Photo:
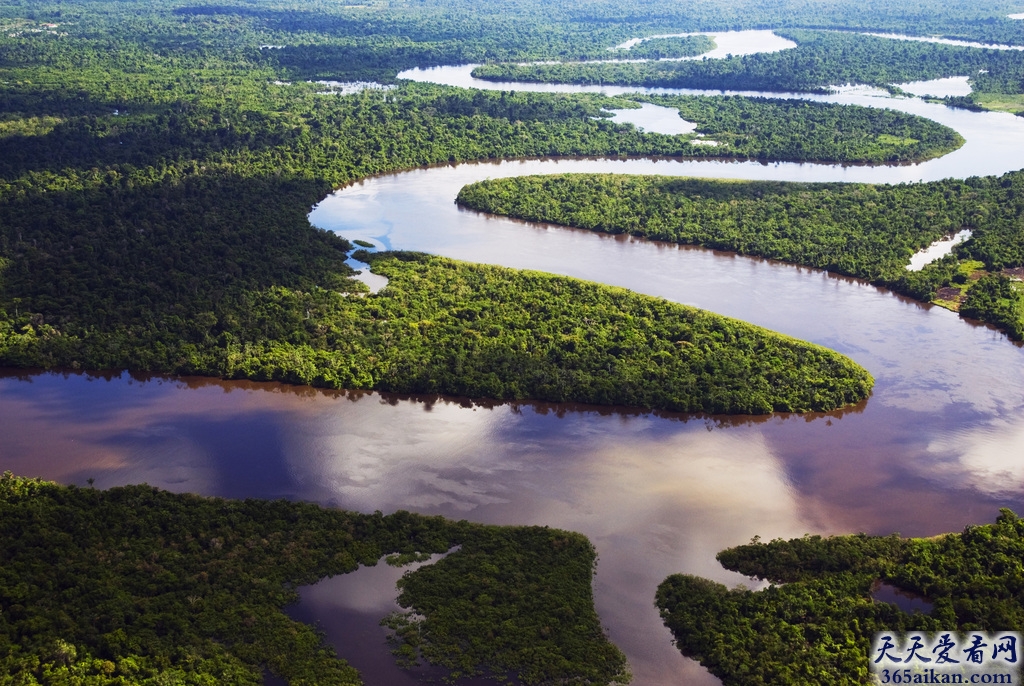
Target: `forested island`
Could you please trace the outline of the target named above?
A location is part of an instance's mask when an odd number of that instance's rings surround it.
[[[491,180],[467,186],[460,192],[458,202],[473,209],[537,221],[552,222],[607,233],[622,233],[776,259],[858,277],[928,302],[936,300],[966,316],[992,323],[1017,340],[1024,338],[1024,290],[1013,279],[1024,264],[1024,229],[1021,224],[1024,174],[1014,172],[999,178],[988,177],[904,185],[821,184],[721,181],[682,178],[605,175],[562,175]],[[913,272],[906,269],[912,255],[936,240],[969,228],[973,236],[955,248],[954,253]]]
[[[717,557],[724,567],[772,584],[761,591],[731,590],[710,580],[684,575],[670,576],[658,589],[657,604],[681,651],[701,662],[727,686],[747,686],[756,684],[837,685],[870,683],[871,642],[876,632],[934,632],[1019,630],[1024,624],[1024,582],[1019,561],[1024,553],[1024,522],[1010,510],[1003,509],[994,524],[965,527],[964,531],[923,539],[858,535],[827,538],[813,536],[745,545],[724,550]],[[892,603],[873,600],[871,593],[879,581],[928,600],[932,607],[928,612],[906,612]],[[1017,657],[1006,669],[1019,675]]]
[[[536,273],[466,264],[427,255],[400,253],[357,253],[391,281],[381,294],[363,297],[314,285],[229,291],[207,311],[184,317],[171,314],[162,320],[124,321],[100,333],[45,324],[7,333],[0,346],[4,358],[27,366],[120,367],[296,383],[333,388],[362,388],[409,393],[437,393],[504,400],[534,399],[619,405],[671,411],[756,414],[778,411],[828,411],[866,398],[874,381],[866,371],[840,354],[724,317],[615,288]]]
[[[861,163],[897,163],[918,162],[944,155],[962,146],[963,138],[953,130],[929,120],[891,110],[803,101],[732,96],[632,96],[637,100],[675,109],[683,119],[696,124],[695,136],[690,141],[695,150],[689,157],[716,156],[740,159]]]

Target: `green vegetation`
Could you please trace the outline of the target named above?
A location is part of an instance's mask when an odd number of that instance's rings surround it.
[[[728,686],[747,686],[763,684],[833,685],[867,684],[871,640],[875,631],[921,631],[1018,630],[1024,623],[1024,582],[1019,561],[1024,554],[1024,521],[1004,508],[994,525],[969,526],[961,533],[921,540],[859,535],[830,538],[815,536],[740,546],[718,553],[723,567],[774,583],[763,591],[733,590],[699,577],[672,575],[659,586],[656,602],[682,653],[697,659]],[[869,593],[877,579],[927,599],[934,605],[929,614],[908,614],[889,603],[873,601]]]
[[[404,338],[419,342],[418,349],[402,356],[389,368],[406,373],[411,390],[504,398],[524,397],[615,404],[673,410],[756,414],[773,411],[801,411],[846,405],[865,397],[873,384],[870,375],[843,356],[741,322],[615,288],[532,272],[518,272],[501,268],[464,265],[443,258],[387,253],[363,256],[392,281],[380,298],[360,301],[395,322],[396,344]],[[402,325],[413,329],[402,337]]]
[[[531,176],[485,181],[463,187],[457,201],[474,209],[538,221],[547,221],[609,233],[628,233],[653,239],[690,244],[772,258],[878,280],[903,276],[910,255],[963,224],[962,210],[949,195],[966,187],[964,182],[940,182],[938,194],[930,184],[889,186],[829,183],[743,182],[654,176],[580,175]]]
[[[514,672],[524,684],[588,684],[628,683],[629,677],[622,654],[604,639],[591,596],[581,591],[588,586],[596,563],[596,551],[583,535],[536,528],[505,528],[429,566],[421,568],[399,580],[399,603],[411,611],[390,616],[383,622],[393,630],[397,656],[412,659],[419,655],[450,669],[452,676],[480,674],[476,666],[485,663],[498,676]]]
[[[976,260],[952,260],[946,258],[942,261],[943,285],[936,290],[931,302],[952,311],[960,311],[962,302],[965,298],[968,291],[978,279],[988,273],[984,271],[984,263]],[[953,274],[946,278],[949,273]]]
[[[543,274],[465,264],[420,254],[359,252],[355,255],[391,280],[378,295],[358,297],[317,286],[299,289],[280,286],[227,293],[208,310],[195,316],[143,323],[132,320],[97,331],[64,332],[50,325],[28,322],[20,332],[8,330],[0,341],[0,356],[27,366],[53,365],[92,368],[127,368],[290,382],[338,388],[367,388],[403,392],[440,393],[508,400],[526,398],[625,405],[666,410],[756,414],[774,411],[830,410],[865,398],[873,384],[870,375],[842,355],[715,315],[618,289]]]
[[[1017,339],[1024,335],[1024,294],[1004,277],[971,281],[970,275],[981,268],[994,272],[1024,267],[1024,174],[1016,172],[997,178],[976,178],[907,185],[819,184],[717,181],[685,178],[606,175],[567,175],[524,177],[485,181],[462,188],[457,201],[474,209],[536,221],[557,223],[608,233],[622,233],[777,259],[863,278],[925,301],[933,300],[941,288],[957,286],[966,291],[967,303],[961,313],[993,323]],[[914,273],[904,269],[913,253],[962,228],[972,228],[973,236],[950,255]],[[965,274],[961,269],[961,261],[977,261]],[[970,296],[976,286],[982,286],[976,297]]]
[[[111,368],[273,379],[328,386],[626,404],[664,409],[746,412],[834,408],[863,398],[871,384],[864,372],[819,353],[796,353],[793,342],[766,344],[762,332],[732,326],[698,356],[673,331],[639,328],[637,340],[616,339],[614,316],[642,322],[649,303],[637,299],[588,316],[606,328],[588,333],[565,297],[546,296],[520,318],[493,319],[492,330],[464,333],[453,312],[502,310],[520,276],[492,269],[487,279],[508,279],[486,295],[465,290],[461,302],[430,303],[438,279],[469,278],[472,268],[429,262],[429,278],[403,286],[408,308],[383,319],[374,308],[393,304],[399,292],[366,298],[339,296],[364,291],[344,262],[351,245],[333,235],[310,228],[305,213],[331,188],[376,173],[426,164],[499,157],[630,154],[734,154],[691,145],[684,137],[644,134],[601,118],[602,110],[632,103],[616,98],[471,91],[415,84],[345,96],[323,94],[318,83],[278,84],[298,67],[283,67],[280,49],[258,46],[292,43],[284,34],[314,16],[286,11],[272,3],[243,7],[202,6],[166,12],[127,3],[98,2],[39,11],[0,38],[0,106],[4,131],[0,145],[0,364],[38,367]],[[721,134],[748,122],[763,130],[742,149],[803,159],[833,152],[842,160],[867,159],[895,146],[909,156],[930,154],[955,142],[948,131],[923,121],[816,106],[791,112],[807,119],[806,131],[842,126],[852,144],[845,150],[762,132],[783,105],[719,99],[680,105],[701,110]],[[779,364],[796,364],[788,381],[769,392]],[[879,144],[879,134],[921,140],[920,147]],[[68,35],[32,33],[26,27],[58,22]],[[764,344],[772,350],[765,368],[752,356]],[[301,38],[318,45],[313,28]],[[619,299],[601,294],[594,303]]]
[[[293,685],[360,684],[359,674],[332,653],[311,628],[288,618],[281,609],[299,598],[294,587],[376,563],[385,554],[439,553],[461,545],[445,559],[441,576],[426,566],[403,578],[403,600],[423,614],[423,655],[432,662],[470,673],[481,671],[517,674],[524,684],[573,682],[596,684],[618,683],[624,676],[625,658],[604,636],[592,603],[591,580],[594,552],[588,541],[579,534],[537,527],[492,527],[406,513],[364,515],[283,501],[231,501],[168,493],[143,485],[97,491],[5,475],[0,480],[0,670],[5,683],[105,685],[150,684],[261,684],[263,666]],[[434,637],[430,629],[436,622],[451,638]],[[472,638],[472,652],[465,652],[457,637]],[[464,614],[445,611],[457,606]]]
[[[209,341],[233,330],[233,318],[255,293],[274,289],[360,291],[343,262],[348,243],[310,228],[304,212],[333,187],[373,173],[431,163],[506,156],[624,154],[693,154],[698,150],[683,138],[642,133],[593,118],[628,101],[600,97],[478,92],[419,85],[342,97],[318,94],[317,84],[273,85],[277,73],[244,53],[167,48],[164,54],[149,53],[122,37],[112,44],[69,38],[58,50],[37,35],[10,48],[1,67],[5,136],[0,139],[0,257],[7,266],[0,274],[0,361],[7,365],[104,367],[239,374],[237,366],[209,360]],[[871,115],[859,120],[873,135],[889,130],[939,146],[949,142],[948,133],[931,125]],[[730,126],[754,112],[762,126],[778,106],[722,99],[717,106]],[[770,146],[775,154],[806,160],[805,141],[791,141],[790,150],[765,134],[744,149],[760,155],[757,145]],[[847,119],[830,109],[809,108],[807,115],[817,131]],[[863,147],[846,156],[836,147],[837,159],[856,159],[870,151]],[[222,357],[238,342],[224,338],[216,344]],[[316,378],[314,373],[273,372],[289,379]],[[702,147],[701,154],[731,154]]]
[[[409,253],[358,254],[391,280],[386,291],[369,297],[344,263],[352,245],[309,226],[305,213],[331,189],[375,173],[462,160],[552,155],[741,155],[768,159],[911,160],[938,154],[959,144],[947,130],[903,115],[723,98],[670,100],[726,145],[716,149],[612,124],[601,111],[633,102],[604,97],[477,92],[413,84],[340,96],[307,79],[394,83],[402,68],[481,61],[600,59],[624,39],[670,31],[772,26],[842,27],[927,33],[1024,43],[1024,24],[1001,17],[1018,7],[996,0],[948,5],[944,0],[729,1],[668,4],[655,0],[573,3],[436,0],[350,5],[322,0],[31,0],[0,0],[0,364],[20,366],[118,368],[266,379],[339,387],[612,403],[674,410],[753,413],[831,409],[859,400],[871,390],[871,376],[841,355],[689,308],[570,279],[465,264]],[[233,502],[172,495],[142,486],[99,492],[8,477],[0,478],[0,674],[19,684],[257,684],[264,665],[293,684],[357,683],[358,676],[282,610],[298,585],[394,554],[398,562],[462,546],[440,563],[405,577],[401,600],[415,614],[390,618],[403,658],[428,660],[459,673],[516,674],[525,683],[623,681],[625,660],[601,634],[589,591],[594,551],[583,538],[562,531],[485,527],[411,515],[357,515],[286,502]],[[885,83],[967,72],[985,94],[1022,92],[1022,56],[792,30],[801,47],[775,55],[657,65],[533,67],[564,78],[736,87],[804,91],[847,81]],[[972,257],[993,272],[968,289],[962,311],[1011,327],[1024,295],[995,271],[1022,265],[1019,176],[939,185],[940,193],[853,188],[847,207],[870,213],[916,201],[905,236],[886,257],[872,238],[849,260],[836,253],[846,237],[830,232],[817,255],[851,272],[889,280],[894,257],[944,227],[975,226],[975,238],[954,257],[896,284],[918,294],[967,276],[960,260]],[[630,56],[706,50],[707,38],[643,42]],[[810,203],[836,200],[842,192],[814,187]],[[771,127],[785,117],[795,136]]]
[[[613,59],[667,59],[697,56],[711,51],[717,46],[711,37],[704,35],[685,36],[656,38],[648,39],[627,49],[614,50],[610,54]]]
[[[702,140],[719,142],[719,147],[700,147],[698,154],[743,157],[766,160],[868,162],[883,163],[918,161],[943,155],[963,145],[963,139],[953,130],[929,120],[888,110],[791,100],[782,100],[728,96],[643,96],[636,99],[676,108],[683,119],[699,124],[696,130]]]
[[[478,67],[473,75],[487,80],[558,83],[615,84],[635,86],[797,92],[823,92],[834,86],[856,83],[888,88],[892,84],[951,76],[970,76],[974,90],[984,93],[1024,94],[1024,53],[889,39],[844,32],[826,32],[788,29],[776,32],[797,42],[796,48],[775,52],[712,60],[615,64],[543,64],[539,65],[489,64]]]
[[[958,311],[964,316],[986,321],[1009,333],[1015,339],[1024,341],[1024,288],[1019,280],[1014,280],[1002,274],[991,274],[981,277],[967,292],[966,298]]]
[[[1020,94],[984,93],[982,94],[972,94],[972,101],[982,108],[997,111],[1004,111],[1016,114],[1024,112],[1024,94]]]
[[[128,61],[151,52],[165,58],[189,54],[206,59],[227,54],[268,66],[291,78],[325,78],[390,82],[398,71],[410,67],[490,61],[601,59],[609,48],[633,37],[685,31],[773,27],[807,27],[878,30],[1024,44],[1024,27],[1004,15],[1021,8],[1013,1],[991,0],[952,4],[943,0],[871,0],[854,4],[838,0],[763,2],[759,0],[718,0],[713,3],[666,3],[650,0],[585,1],[557,7],[541,0],[512,1],[425,0],[416,2],[338,3],[320,0],[298,3],[287,0],[176,0],[158,5],[142,0],[7,0],[0,4],[0,46],[37,52],[48,44],[86,42],[96,58],[115,50],[119,60]],[[75,56],[65,53],[57,59],[75,62]],[[283,46],[261,50],[260,45]]]

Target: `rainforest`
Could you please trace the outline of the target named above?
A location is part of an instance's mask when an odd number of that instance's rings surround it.
[[[683,652],[699,655],[726,684],[820,683],[845,684],[869,683],[868,659],[871,639],[877,631],[935,632],[986,629],[994,626],[1021,627],[1020,573],[1006,574],[1006,565],[1018,554],[1023,524],[1014,512],[1004,509],[993,524],[966,527],[964,531],[927,539],[857,535],[828,538],[817,536],[744,545],[722,551],[717,557],[724,566],[772,584],[758,592],[733,590],[697,577],[671,576],[659,587],[657,604]],[[871,590],[880,580],[933,603],[932,611],[908,613],[892,603],[874,601]],[[769,639],[762,642],[749,640],[754,633]],[[1019,672],[1019,665],[1011,664],[1011,674]]]
[[[1013,173],[1002,177],[891,186],[719,182],[665,177],[567,176],[519,177],[470,185],[460,192],[459,202],[474,209],[536,221],[552,222],[611,233],[625,233],[788,261],[866,279],[926,301],[949,297],[962,314],[994,323],[1018,340],[1024,337],[1024,293],[1013,285],[1014,270],[1024,265],[1019,205],[1021,174]],[[945,236],[967,229],[973,231],[971,240],[955,249],[955,253],[929,264],[918,272],[905,269],[913,254]]]
[[[1014,546],[1021,533],[1018,455],[1024,307],[1020,154],[1024,104],[1024,7],[1003,0],[608,2],[397,0],[356,4],[282,0],[0,0],[0,472],[0,681],[17,684],[416,683],[425,676],[534,684],[866,683],[872,631],[1021,630]],[[344,614],[369,640],[341,639],[292,618],[315,584],[382,566],[411,567],[389,593],[395,606]],[[927,598],[931,610],[911,615],[871,595],[879,583]],[[914,254],[956,234],[967,239],[919,270],[906,268]],[[631,115],[653,112],[689,129],[672,134]]]

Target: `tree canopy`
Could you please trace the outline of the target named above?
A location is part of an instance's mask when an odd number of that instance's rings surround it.
[[[1016,172],[1003,176],[896,185],[720,181],[656,176],[597,175],[582,174],[522,177],[484,181],[462,188],[457,202],[474,209],[536,221],[557,223],[607,233],[621,233],[777,259],[863,278],[926,301],[956,298],[947,304],[967,316],[991,322],[1019,340],[1024,334],[1024,290],[1009,277],[1024,265],[1021,190],[1024,174]],[[955,248],[954,253],[913,272],[906,269],[912,255],[935,241],[965,229],[973,231],[970,239]]]
[[[8,472],[0,477],[0,671],[6,683],[103,686],[135,684],[261,684],[264,667],[293,685],[361,684],[358,672],[336,656],[310,626],[291,620],[282,609],[299,598],[295,587],[377,563],[384,555],[395,554],[397,563],[451,550],[440,573],[428,565],[403,577],[401,601],[422,617],[422,657],[457,674],[516,674],[523,684],[562,683],[610,684],[626,678],[624,655],[605,638],[593,607],[591,581],[595,552],[585,536],[542,527],[495,527],[400,512],[359,514],[288,501],[235,501],[169,493],[144,485],[95,490],[16,477]]]
[[[966,527],[964,531],[926,539],[858,535],[827,538],[812,536],[786,541],[756,542],[722,551],[717,557],[725,568],[773,583],[763,590],[730,589],[705,579],[683,575],[671,575],[659,586],[656,602],[682,653],[698,660],[728,686],[759,684],[868,684],[871,643],[876,632],[937,632],[1018,630],[1024,623],[1024,578],[1019,561],[1024,553],[1024,521],[1004,508],[994,524]],[[894,604],[873,599],[872,590],[880,581],[927,599],[932,605],[930,612],[905,612]],[[1019,662],[1007,671],[1019,674]]]

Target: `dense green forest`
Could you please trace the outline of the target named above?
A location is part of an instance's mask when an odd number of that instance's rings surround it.
[[[623,655],[602,635],[590,593],[586,593],[598,558],[592,544],[582,535],[543,528],[490,527],[470,545],[431,565],[419,569],[399,580],[399,603],[410,611],[389,616],[383,623],[392,629],[398,655],[412,660],[417,653],[432,663],[449,668],[451,676],[479,674],[484,664],[493,676],[515,674],[523,684],[589,684],[628,683],[630,679]]]
[[[700,577],[672,575],[659,586],[656,602],[682,653],[700,661],[727,686],[786,684],[814,686],[874,683],[868,677],[871,643],[875,631],[1019,631],[1024,624],[1024,579],[1019,561],[1024,554],[1024,521],[1005,508],[993,525],[969,526],[961,533],[922,539],[858,535],[828,538],[809,536],[788,541],[756,542],[723,551],[717,557],[725,568],[773,583],[761,591],[733,590]],[[906,613],[893,604],[872,600],[871,589],[878,580],[927,599],[933,605],[929,613]],[[1017,664],[1007,670],[1017,673]]]
[[[605,109],[633,106],[638,99],[472,91],[398,82],[401,69],[447,64],[692,55],[711,46],[706,37],[651,40],[619,55],[607,49],[633,37],[685,31],[783,27],[800,47],[769,56],[645,65],[523,67],[551,78],[806,91],[848,81],[884,83],[969,73],[976,89],[992,95],[1024,93],[1022,57],[1007,53],[898,42],[806,28],[892,31],[1024,44],[1024,24],[1004,17],[1023,6],[1001,0],[817,0],[678,2],[397,0],[364,4],[305,0],[0,0],[0,363],[25,367],[120,368],[263,379],[336,387],[611,403],[672,410],[753,413],[831,409],[865,398],[873,381],[865,371],[838,354],[690,308],[580,281],[398,252],[360,255],[391,280],[385,292],[368,296],[344,263],[353,246],[309,225],[306,212],[332,189],[376,173],[465,160],[556,155],[671,155],[843,161],[914,160],[941,154],[961,144],[949,130],[923,120],[875,110],[728,98],[666,98],[720,147],[609,123]],[[0,478],[0,674],[19,684],[260,683],[264,666],[293,684],[358,683],[358,675],[324,647],[316,633],[280,612],[298,585],[374,563],[383,556],[458,551],[403,578],[400,599],[409,612],[387,618],[402,660],[428,660],[460,674],[515,675],[524,683],[612,683],[628,679],[623,656],[602,634],[589,589],[596,552],[582,536],[548,529],[481,526],[403,513],[358,515],[298,503],[209,500],[140,486],[98,491],[8,477]],[[792,225],[807,241],[771,242],[812,263],[815,242],[824,234],[819,259],[926,298],[942,286],[966,289],[961,311],[1023,334],[1024,294],[999,270],[1022,265],[1018,175],[913,189],[815,187],[758,191],[770,203],[756,209],[741,192],[728,201],[752,218],[793,203]],[[861,212],[866,224],[892,221],[901,202],[911,208],[900,239],[884,247],[869,238],[847,258],[838,255],[848,236],[820,229],[829,204]],[[895,274],[896,258],[933,234],[971,225],[976,236],[955,255],[917,275]],[[378,82],[353,95],[342,96],[316,79]],[[956,618],[987,617],[993,606],[959,599]],[[884,577],[939,599],[943,591],[893,573]],[[518,67],[487,65],[490,74],[514,73]],[[721,601],[718,588],[693,595]],[[795,633],[781,626],[779,649]]]
[[[951,129],[928,120],[894,111],[849,105],[843,106],[805,101],[724,96],[631,96],[635,99],[677,109],[682,118],[698,125],[693,143],[701,155],[726,155],[731,157],[767,160],[868,162],[885,163],[918,161],[943,155],[961,146],[964,139]]]
[[[762,53],[731,58],[693,61],[602,64],[486,64],[474,70],[474,76],[490,80],[561,83],[616,84],[635,86],[794,92],[823,92],[831,87],[854,83],[890,88],[891,84],[951,76],[969,76],[973,88],[980,93],[1024,94],[1024,51],[994,50],[890,39],[847,32],[827,32],[789,29],[776,32],[798,43],[797,47],[772,53]]]
[[[352,290],[342,239],[310,229],[304,212],[333,187],[373,173],[422,164],[504,156],[615,154],[736,154],[731,150],[692,146],[685,138],[641,133],[600,119],[602,107],[629,106],[629,101],[601,97],[474,92],[418,84],[342,97],[321,94],[318,84],[276,85],[269,67],[244,68],[243,56],[173,53],[161,59],[140,49],[105,52],[85,43],[26,54],[9,52],[2,98],[4,125],[0,148],[0,347],[5,364],[41,366],[69,365],[233,374],[258,367],[248,355],[244,367],[226,363],[234,313],[255,292],[272,288]],[[928,155],[955,145],[955,135],[931,122],[867,110],[719,99],[690,101],[689,112],[751,155],[849,160]],[[268,360],[259,374],[335,385],[342,381]],[[805,136],[780,138],[768,122],[778,113],[794,117]],[[360,387],[382,382],[380,373],[342,374]],[[738,140],[753,124],[766,131],[741,146]],[[847,136],[838,140],[828,130],[841,124]],[[405,379],[388,386],[407,390],[416,385]],[[464,383],[446,385],[450,390],[482,387]],[[265,340],[256,349],[274,348]]]
[[[335,3],[318,0],[300,3],[293,0],[234,1],[228,0],[171,0],[158,6],[141,0],[31,0],[6,0],[0,4],[0,29],[17,44],[62,36],[90,41],[99,51],[112,47],[111,40],[124,41],[162,55],[230,53],[255,57],[261,45],[282,45],[286,47],[262,51],[262,60],[303,77],[390,81],[400,69],[438,64],[539,59],[599,59],[607,56],[606,49],[634,37],[670,32],[751,28],[817,28],[886,31],[1024,44],[1024,25],[1005,16],[1022,8],[1019,3],[1004,0],[960,1],[937,0],[845,2],[841,0],[789,0],[767,3],[756,0],[723,0],[695,3],[667,3],[654,0],[585,1],[562,6],[536,0],[469,2],[465,0],[424,0],[416,2]]]
[[[143,316],[151,306],[137,299],[138,316],[112,321],[99,330],[30,322],[18,332],[9,327],[0,340],[0,357],[23,366],[65,366],[91,368],[124,368],[289,382],[338,388],[368,388],[399,392],[440,393],[507,400],[527,398],[623,405],[665,410],[757,414],[775,411],[829,410],[862,400],[873,383],[866,371],[839,354],[713,314],[615,288],[537,273],[465,264],[420,254],[400,253],[358,254],[391,281],[380,294],[362,297],[319,286],[226,289],[208,311],[176,313],[171,306],[161,318]]]
[[[445,558],[443,575],[423,566],[403,577],[401,603],[421,615],[418,650],[431,663],[453,667],[452,673],[516,674],[522,683],[616,683],[626,678],[624,657],[603,635],[592,601],[593,546],[580,534],[545,528],[487,526],[399,512],[390,515],[353,513],[286,501],[233,501],[170,493],[143,485],[101,490],[61,486],[5,473],[0,479],[0,665],[5,683],[99,686],[137,684],[261,684],[264,667],[293,685],[360,684],[359,674],[325,646],[312,628],[289,619],[282,609],[299,598],[295,587],[376,563],[385,555],[396,554],[399,562],[460,547]]]
[[[788,261],[861,278],[929,302],[943,289],[960,287],[966,293],[956,298],[963,315],[993,323],[1017,339],[1024,338],[1024,290],[1001,271],[1024,266],[1024,174],[1016,172],[1004,176],[897,185],[717,181],[685,178],[608,175],[556,175],[490,180],[464,187],[457,200],[472,209],[532,220],[557,223],[608,233],[622,233]],[[938,239],[966,228],[974,235],[951,254],[914,273],[904,269],[913,254]]]
[[[264,0],[254,2],[170,1],[157,6],[140,0],[38,1],[7,0],[0,4],[0,65],[28,63],[78,69],[109,62],[149,72],[157,59],[167,69],[186,64],[208,71],[218,63],[268,70],[281,80],[318,78],[391,83],[398,72],[409,67],[476,62],[607,59],[607,49],[631,38],[667,32],[753,28],[779,28],[790,31],[805,27],[900,32],[1024,44],[1024,25],[1005,16],[1021,6],[1003,1],[969,2],[876,0],[853,5],[839,0],[795,0],[767,3],[750,0],[723,0],[711,3],[607,2],[590,1],[560,8],[537,0],[471,3],[461,0],[375,3],[371,5]],[[833,40],[841,40],[841,34],[792,33],[802,43],[796,64],[791,56],[753,56],[749,68],[734,60],[675,64],[679,70],[726,69],[718,77],[731,82],[760,73],[759,89],[804,88],[863,80],[854,77],[814,84],[799,74],[810,66],[815,76],[843,74],[877,79],[882,65],[892,65],[894,81],[911,74],[933,73],[947,59],[958,68],[984,62],[993,79],[1004,73],[1001,60],[1015,73],[1015,54],[985,57],[949,57],[973,52],[905,42],[887,49],[885,40],[848,36],[842,59],[836,59]],[[871,68],[869,50],[882,49]],[[817,59],[830,63],[823,73]],[[671,64],[641,69],[669,69]]]
[[[684,362],[680,353],[667,368],[656,337],[638,348],[617,346],[584,369],[559,337],[539,339],[527,353],[506,346],[530,332],[521,321],[495,322],[508,330],[490,339],[489,372],[465,359],[481,352],[449,328],[435,326],[428,336],[410,326],[380,337],[376,320],[352,321],[384,297],[325,302],[326,294],[359,290],[343,262],[351,245],[310,227],[304,213],[331,188],[374,173],[438,162],[542,155],[679,154],[776,156],[787,159],[906,159],[936,154],[960,143],[954,133],[924,120],[871,110],[717,98],[672,101],[731,144],[723,147],[693,146],[687,138],[640,133],[602,118],[602,108],[629,106],[631,101],[594,95],[576,96],[471,91],[416,84],[343,96],[324,94],[322,84],[279,82],[290,73],[274,62],[279,49],[243,45],[281,37],[255,32],[259,16],[217,8],[126,16],[124,7],[97,2],[62,35],[16,31],[2,35],[0,165],[0,360],[10,365],[132,369],[280,379],[331,386],[638,404],[647,407],[755,412],[835,407],[862,398],[871,384],[863,373],[840,365],[807,394],[718,391],[701,401],[693,393],[708,391],[709,360]],[[567,319],[545,323],[544,336],[577,335],[578,321]],[[438,378],[423,378],[424,346],[442,342],[453,350],[437,352],[429,366]],[[449,306],[490,308],[510,291],[497,288],[492,295]],[[772,118],[786,116],[802,136],[781,136]],[[424,306],[432,296],[422,282],[405,297]],[[514,378],[533,357],[546,359],[528,380]],[[616,393],[594,385],[610,366],[617,369],[603,384],[623,382]],[[303,298],[319,298],[327,319],[316,319]],[[553,316],[569,316],[568,302],[545,302]],[[682,391],[668,393],[670,367]],[[641,393],[646,374],[663,380]],[[750,372],[738,370],[723,389]]]

